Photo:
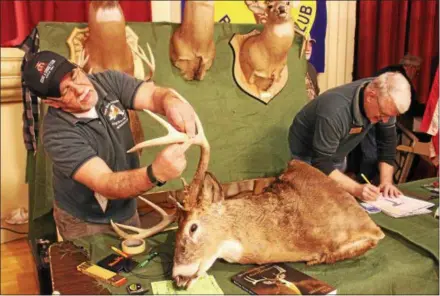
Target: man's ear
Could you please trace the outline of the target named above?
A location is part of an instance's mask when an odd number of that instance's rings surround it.
[[[43,103],[48,105],[54,108],[61,108],[61,103],[57,101],[48,99],[42,99],[42,101]]]
[[[365,100],[369,103],[376,97],[376,93],[374,89],[370,87],[366,87],[365,89],[364,96],[364,100]]]

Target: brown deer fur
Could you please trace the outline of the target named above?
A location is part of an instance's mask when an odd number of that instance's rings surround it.
[[[126,25],[124,15],[118,1],[91,1],[89,7],[88,15],[89,35],[84,44],[85,52],[85,56],[88,56],[88,60],[84,67],[84,71],[93,73],[100,72],[110,69],[124,72],[132,76],[134,75],[134,62],[133,55],[126,39]],[[130,128],[132,132],[135,143],[141,143],[144,139],[143,130],[138,116],[134,110],[128,110],[128,114],[130,119]]]
[[[293,20],[291,14],[290,1],[265,1],[265,7],[261,3],[255,6],[254,1],[245,1],[249,9],[256,15],[260,15],[265,14],[267,17],[265,22],[263,31],[259,34],[251,36],[245,40],[240,50],[240,65],[244,75],[248,83],[256,85],[259,90],[268,90],[275,81],[279,81],[282,71],[287,63],[288,53],[293,41],[295,33]]]
[[[203,80],[207,70],[211,68],[215,54],[215,45],[213,40],[214,32],[214,1],[186,1],[185,4],[183,21],[179,28],[172,34],[170,45],[170,57],[173,64],[182,71],[181,72],[185,80]]]
[[[309,265],[321,263],[330,263],[360,255],[375,246],[384,235],[380,229],[369,217],[357,203],[355,199],[330,178],[306,163],[294,160],[290,162],[286,171],[261,194],[244,193],[234,198],[224,200],[221,186],[211,174],[207,173],[197,199],[197,206],[187,211],[179,210],[179,229],[177,234],[174,261],[173,277],[179,286],[189,286],[193,280],[207,271],[217,258],[222,258],[228,261],[242,264],[280,262],[306,261]]]

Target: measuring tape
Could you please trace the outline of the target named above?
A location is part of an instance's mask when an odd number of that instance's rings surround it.
[[[122,242],[122,251],[130,255],[134,255],[139,254],[145,251],[146,247],[146,244],[144,240],[140,239],[127,239]]]

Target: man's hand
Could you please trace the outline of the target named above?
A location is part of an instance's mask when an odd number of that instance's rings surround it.
[[[164,111],[167,118],[171,125],[175,127],[178,131],[186,133],[191,138],[196,135],[195,114],[194,110],[191,105],[170,94],[166,98],[163,104]]]
[[[168,146],[159,153],[156,157],[152,164],[152,168],[154,176],[160,181],[164,182],[173,179],[178,178],[186,168],[187,163],[185,155],[186,150],[190,147],[191,143],[185,143],[181,144],[172,144]]]
[[[380,184],[380,190],[382,193],[384,197],[388,197],[393,198],[398,197],[403,194],[402,193],[402,192],[396,188],[393,184],[389,183],[384,183]]]
[[[371,184],[359,184],[359,187],[356,194],[358,198],[364,201],[376,201],[380,194],[380,190],[379,187],[377,187]]]

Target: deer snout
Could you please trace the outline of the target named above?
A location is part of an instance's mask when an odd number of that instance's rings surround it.
[[[279,14],[282,14],[287,12],[286,9],[286,8],[284,5],[280,5],[278,8]]]

